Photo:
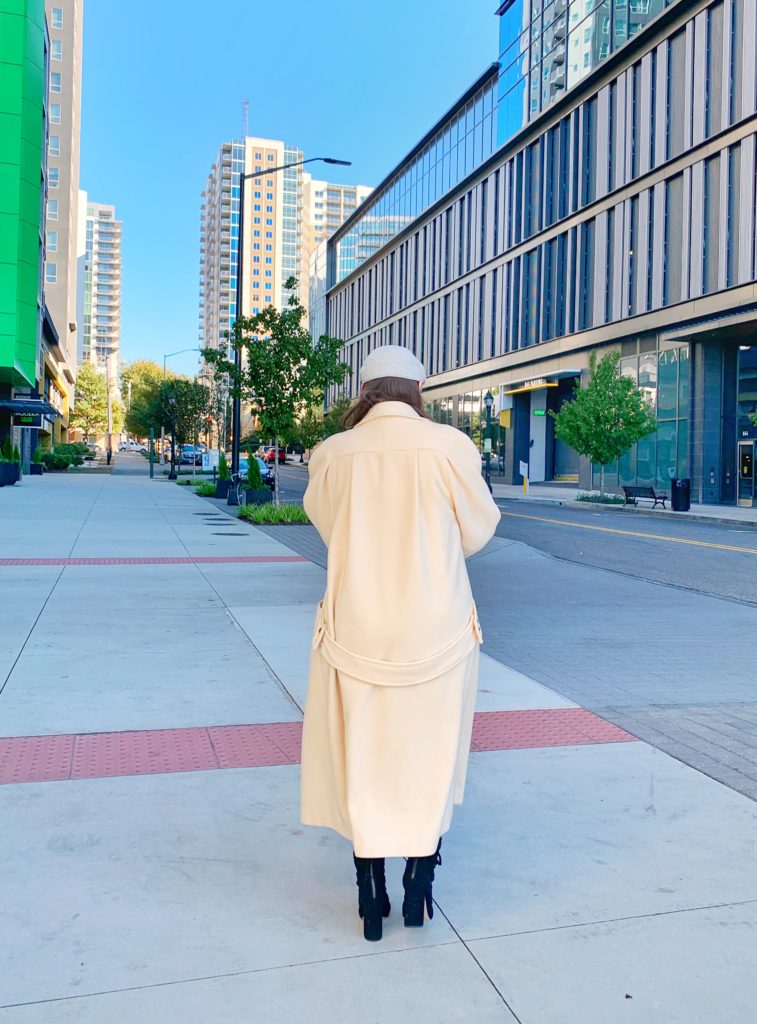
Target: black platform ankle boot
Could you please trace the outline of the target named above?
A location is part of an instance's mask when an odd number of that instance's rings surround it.
[[[422,927],[424,922],[424,906],[427,911],[429,919],[433,918],[432,886],[436,866],[442,863],[440,851],[442,841],[440,839],[435,853],[424,857],[414,857],[408,858],[403,876],[403,883],[405,894],[402,911],[405,927]]]
[[[385,860],[381,858],[359,858],[353,854],[356,871],[359,894],[359,914],[364,923],[364,938],[369,941],[379,941],[382,937],[382,918],[388,917],[391,909],[390,903],[386,889],[385,872]]]

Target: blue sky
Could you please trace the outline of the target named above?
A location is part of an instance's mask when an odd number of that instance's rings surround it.
[[[90,0],[85,4],[81,184],[93,201],[114,203],[123,224],[122,351],[124,359],[151,358],[161,363],[164,353],[198,345],[199,196],[219,143],[241,135],[241,100],[250,99],[250,134],[283,139],[312,155],[331,155],[353,161],[352,168],[329,168],[331,180],[375,185],[498,54],[496,0],[386,0],[379,5],[343,0],[290,0],[232,0],[168,2],[133,0],[120,4]],[[168,361],[177,372],[195,373],[197,356],[191,352]],[[310,169],[318,176],[328,168],[317,164]]]

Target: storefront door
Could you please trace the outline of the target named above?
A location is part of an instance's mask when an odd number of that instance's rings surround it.
[[[739,442],[738,447],[738,505],[749,507],[757,505],[757,483],[755,471],[755,448],[757,444],[754,440]]]

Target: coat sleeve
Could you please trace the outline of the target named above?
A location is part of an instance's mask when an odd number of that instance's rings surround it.
[[[490,493],[481,473],[481,456],[473,442],[464,435],[460,435],[454,450],[448,453],[452,498],[456,516],[460,529],[463,551],[467,558],[483,548],[491,538],[501,520],[501,514]]]
[[[308,468],[309,472],[309,480],[303,500],[303,506],[308,516],[326,545],[328,545],[333,518],[332,504],[330,499],[328,473],[329,458],[324,450],[325,442],[311,455]]]

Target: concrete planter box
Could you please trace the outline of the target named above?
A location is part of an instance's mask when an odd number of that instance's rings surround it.
[[[245,493],[245,499],[247,504],[251,504],[260,505],[272,502],[273,498],[273,493],[267,488],[262,489],[246,490]]]
[[[31,463],[29,469],[30,475],[35,476],[42,476],[44,468],[42,463]]]
[[[0,464],[0,486],[11,486],[20,480],[20,467],[15,463],[9,463],[5,462]]]
[[[218,480],[216,483],[216,492],[215,497],[218,499],[224,499],[228,497],[229,490],[231,486],[231,480]]]

